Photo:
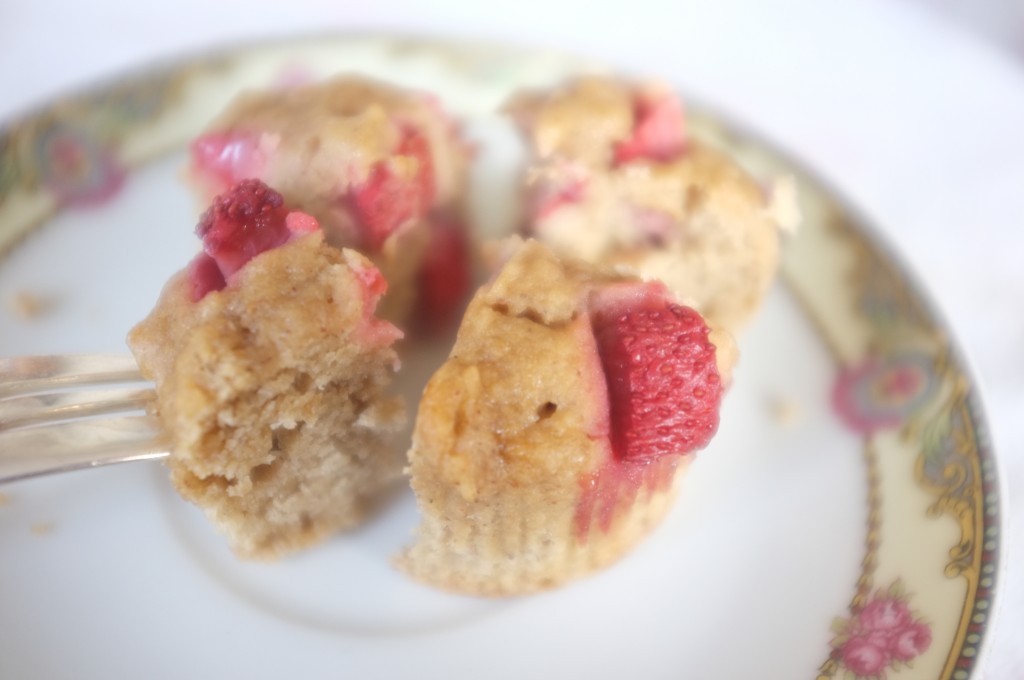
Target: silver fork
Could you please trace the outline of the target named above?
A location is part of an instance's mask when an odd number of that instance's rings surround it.
[[[133,358],[127,355],[78,355],[29,356],[0,359],[0,483],[48,474],[124,462],[163,458],[168,455],[169,444],[156,419],[144,412],[155,397],[151,384],[145,383]],[[96,389],[117,384],[121,386]]]

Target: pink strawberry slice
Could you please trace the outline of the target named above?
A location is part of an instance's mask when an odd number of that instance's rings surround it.
[[[319,223],[315,218],[308,214],[298,211],[292,211],[287,213],[285,223],[288,230],[294,236],[300,236],[317,231],[320,227]]]
[[[409,220],[425,213],[433,200],[435,191],[434,171],[429,145],[425,137],[413,128],[406,128],[395,151],[398,156],[409,156],[417,160],[417,170],[413,177],[401,177],[394,172],[386,159],[374,164],[366,181],[353,189],[348,198],[363,236],[364,246],[372,251],[378,251],[389,236]]]
[[[281,195],[259,180],[248,179],[234,185],[229,191],[216,197],[211,206],[201,217],[196,232],[203,242],[205,252],[216,261],[225,280],[251,259],[260,253],[285,243],[292,234],[286,220],[288,213]]]
[[[382,319],[377,318],[374,313],[381,298],[386,292],[388,288],[387,282],[379,270],[367,261],[359,263],[351,263],[352,269],[360,286],[363,303],[362,322],[358,330],[358,336],[360,340],[369,346],[388,346],[404,336],[403,332],[391,323]]]
[[[216,261],[204,252],[196,256],[189,265],[188,271],[190,286],[190,297],[192,302],[198,302],[210,292],[223,289],[226,285],[225,279]]]
[[[454,323],[459,306],[465,299],[470,285],[469,250],[465,231],[454,219],[433,214],[429,219],[430,237],[418,276],[419,298],[416,313],[416,324],[427,333],[437,333],[449,327]]]
[[[613,454],[621,461],[652,461],[663,456],[689,453],[707,445],[717,429],[723,388],[717,368],[715,346],[708,340],[709,328],[697,311],[672,302],[659,282],[614,287],[599,294],[595,299],[592,321],[598,350],[608,387]]]
[[[194,171],[203,175],[215,185],[215,191],[222,191],[227,189],[238,180],[261,176],[266,163],[265,154],[259,149],[259,135],[242,132],[214,132],[200,136],[192,142],[189,148]]]
[[[681,154],[684,150],[686,141],[684,115],[682,104],[677,97],[664,93],[638,95],[635,104],[635,118],[634,127],[630,138],[617,144],[614,150],[614,160],[617,165],[640,159],[649,159],[659,161],[669,161]]]
[[[555,178],[542,181],[537,187],[534,193],[534,214],[536,219],[545,219],[563,207],[573,205],[583,200],[589,182],[584,169],[566,166]]]

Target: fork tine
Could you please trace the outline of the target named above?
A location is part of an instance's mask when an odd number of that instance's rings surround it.
[[[0,359],[0,399],[8,397],[48,390],[57,387],[85,384],[98,384],[143,381],[133,357],[126,355],[86,354],[82,355],[58,355],[17,357]]]
[[[151,389],[122,388],[105,390],[60,392],[30,395],[0,400],[0,432],[20,427],[55,422],[72,418],[92,416],[142,409],[155,400],[155,392]]]
[[[42,427],[29,427],[0,432],[0,483],[46,474],[132,461],[162,458],[169,454],[169,442],[160,432],[158,422],[152,416],[126,416],[117,418],[64,423]]]

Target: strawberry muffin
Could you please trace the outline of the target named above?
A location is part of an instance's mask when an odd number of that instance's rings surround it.
[[[187,175],[204,202],[241,179],[258,178],[280,191],[288,205],[316,217],[332,245],[357,249],[376,263],[389,283],[389,292],[382,302],[380,315],[399,324],[411,319],[431,328],[452,320],[468,285],[468,255],[461,202],[465,189],[470,147],[460,139],[458,127],[431,95],[404,90],[376,81],[351,75],[288,90],[243,93],[191,144]],[[426,287],[425,298],[417,299],[417,290]]]
[[[517,249],[494,280],[479,291],[471,302],[448,360],[431,379],[421,399],[409,458],[411,482],[423,518],[414,543],[397,559],[400,568],[418,580],[443,589],[475,595],[514,595],[552,588],[611,563],[637,544],[665,515],[695,452],[708,444],[717,429],[719,406],[735,357],[730,335],[711,331],[698,312],[677,303],[663,284],[624,276],[558,256],[546,246],[531,240]]]
[[[183,496],[201,507],[240,557],[270,559],[310,545],[361,521],[374,494],[399,479],[403,462],[394,438],[404,419],[403,405],[384,393],[399,363],[391,345],[402,333],[373,313],[387,285],[373,264],[355,251],[328,246],[314,217],[287,209],[282,196],[257,180],[245,180],[217,198],[198,224],[204,252],[167,284],[153,312],[130,332],[129,343],[144,375],[156,383],[156,412],[173,441],[168,464],[174,485]]]
[[[644,278],[660,280],[714,324],[733,331],[741,327],[757,309],[775,273],[778,260],[780,226],[793,220],[790,195],[786,190],[768,196],[752,178],[721,153],[688,137],[681,101],[666,89],[651,85],[636,86],[605,77],[585,77],[552,91],[520,93],[507,106],[519,125],[532,158],[524,176],[527,208],[526,233],[551,245],[559,252],[636,273]]]

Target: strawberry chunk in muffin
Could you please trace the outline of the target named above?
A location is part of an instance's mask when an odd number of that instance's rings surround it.
[[[592,302],[592,324],[609,392],[614,451],[619,459],[635,461],[651,460],[662,455],[702,448],[708,444],[718,426],[718,407],[722,393],[722,383],[715,361],[715,347],[708,339],[709,329],[701,316],[692,309],[673,302],[661,284],[647,283],[619,286],[598,292]]]

